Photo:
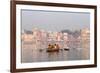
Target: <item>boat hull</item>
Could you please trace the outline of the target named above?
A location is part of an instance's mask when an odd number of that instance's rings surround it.
[[[52,49],[49,50],[48,48],[47,52],[59,52],[59,49],[53,49],[51,50]]]

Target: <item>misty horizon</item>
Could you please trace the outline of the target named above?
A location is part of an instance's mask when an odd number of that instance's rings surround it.
[[[46,31],[59,31],[57,32],[64,30],[76,31],[76,30],[78,31],[84,28],[86,28],[90,29],[90,14],[85,12],[83,13],[84,12],[80,13],[82,12],[78,13],[80,12],[74,12],[60,11],[56,12],[58,11],[48,11],[32,10],[25,10],[25,9],[23,10],[22,8],[21,13],[21,18],[22,22],[21,20],[22,26],[22,31],[25,30],[29,30],[31,31],[34,27],[40,29],[42,29]]]

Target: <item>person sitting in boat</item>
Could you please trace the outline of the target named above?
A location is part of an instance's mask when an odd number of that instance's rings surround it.
[[[50,43],[48,46],[48,49],[52,49],[52,45]]]
[[[59,49],[59,45],[57,44],[56,43],[56,48]]]
[[[57,50],[59,49],[59,45],[58,44],[54,44],[54,49],[58,49]]]
[[[57,45],[55,43],[54,45],[54,49],[57,49]]]

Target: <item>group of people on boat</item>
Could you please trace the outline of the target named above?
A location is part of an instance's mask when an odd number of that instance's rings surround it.
[[[49,43],[47,50],[47,52],[52,52],[61,50],[60,49],[60,48],[59,44],[52,44],[54,45],[50,44]],[[63,48],[64,50],[69,51],[69,47],[65,47],[67,48]]]
[[[60,47],[59,46],[58,44],[52,44],[54,45],[50,44],[49,43],[47,50],[50,51],[58,51]]]

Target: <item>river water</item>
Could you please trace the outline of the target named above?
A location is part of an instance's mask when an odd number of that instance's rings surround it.
[[[55,61],[65,61],[80,60],[86,60],[90,58],[90,50],[88,47],[87,49],[83,48],[69,48],[69,50],[60,49],[59,52],[48,52],[47,53],[46,48],[42,49],[43,50],[35,49],[34,48],[32,45],[33,44],[24,44],[22,45],[21,54],[21,62],[24,63],[40,62],[44,62]]]

